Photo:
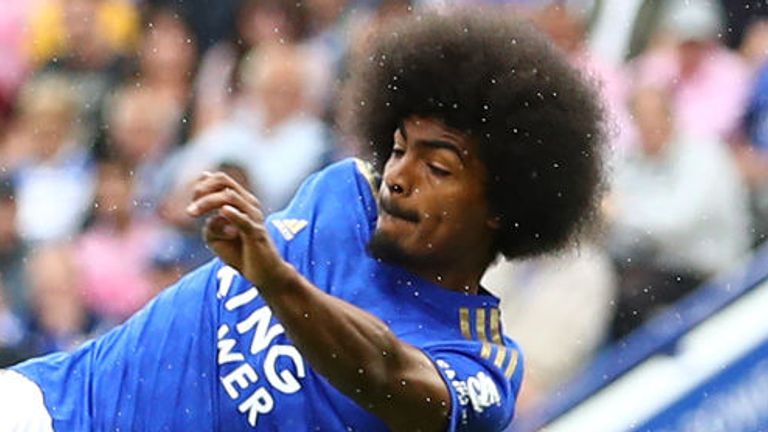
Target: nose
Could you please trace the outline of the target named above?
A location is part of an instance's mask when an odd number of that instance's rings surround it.
[[[388,189],[389,193],[395,195],[409,195],[412,186],[412,182],[409,165],[408,156],[405,155],[398,158],[392,156],[385,166],[383,177],[384,183]]]

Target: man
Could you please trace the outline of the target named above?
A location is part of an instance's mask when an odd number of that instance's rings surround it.
[[[625,336],[665,306],[673,303],[695,289],[706,280],[735,267],[748,255],[750,242],[749,227],[748,194],[727,144],[714,136],[701,136],[681,127],[678,120],[672,113],[672,105],[664,88],[640,87],[633,91],[631,107],[637,128],[637,142],[626,149],[617,161],[612,181],[612,193],[608,201],[606,219],[609,224],[608,247],[619,272],[621,290],[614,309],[612,337],[618,339]]]
[[[386,30],[367,57],[354,67],[350,94],[361,138],[372,145],[377,162],[385,162],[380,185],[363,162],[342,161],[307,179],[288,208],[264,220],[257,198],[224,174],[204,174],[198,182],[189,214],[208,216],[203,236],[220,258],[188,275],[121,327],[71,354],[62,354],[21,364],[3,378],[36,408],[31,420],[50,414],[55,430],[424,430],[502,430],[511,421],[522,372],[519,348],[501,333],[496,299],[479,287],[480,276],[499,253],[511,257],[536,255],[563,246],[592,213],[600,172],[598,113],[593,92],[544,40],[523,25],[485,13],[414,16]],[[0,417],[17,411],[0,404]]]

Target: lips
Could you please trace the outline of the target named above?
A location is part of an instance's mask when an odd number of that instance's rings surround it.
[[[418,213],[414,211],[410,210],[404,209],[389,201],[382,199],[380,201],[380,206],[383,212],[395,218],[401,219],[413,223],[418,223],[420,218]]]

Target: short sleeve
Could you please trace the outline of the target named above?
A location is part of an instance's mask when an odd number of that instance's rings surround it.
[[[510,424],[515,412],[515,405],[523,374],[523,359],[518,346],[510,341],[503,346],[475,341],[459,341],[424,348],[424,352],[431,358],[449,389],[452,405],[448,431],[502,431]]]

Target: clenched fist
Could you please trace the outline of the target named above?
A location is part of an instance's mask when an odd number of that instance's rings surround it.
[[[295,270],[278,254],[265,226],[265,219],[259,200],[245,188],[225,173],[206,173],[201,175],[194,185],[192,202],[187,208],[187,213],[193,217],[208,215],[203,230],[204,239],[210,248],[226,263],[236,269],[258,288],[278,285],[289,277]]]

